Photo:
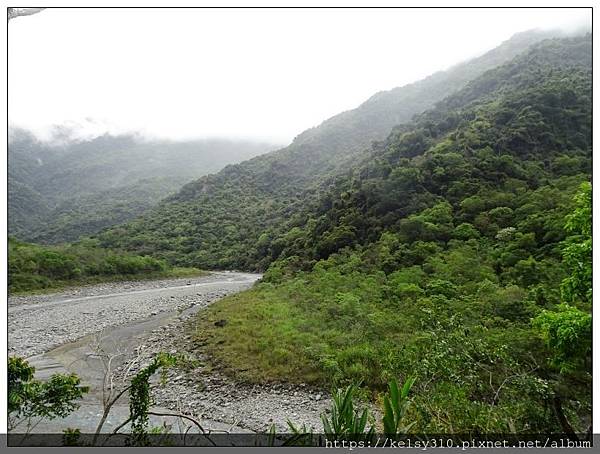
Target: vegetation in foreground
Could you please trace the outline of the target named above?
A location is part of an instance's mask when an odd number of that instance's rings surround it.
[[[46,246],[22,242],[9,237],[8,247],[8,292],[14,294],[50,291],[67,287],[114,281],[196,276],[204,274],[203,271],[193,268],[184,268],[172,267],[164,261],[150,257],[118,252],[100,247],[95,240],[86,240],[76,243],[58,246]]]
[[[42,421],[65,417],[80,407],[78,401],[90,388],[80,385],[80,379],[74,374],[53,374],[45,383],[34,378],[35,368],[21,357],[10,357],[8,361],[8,401],[9,431],[15,431],[26,439],[34,428]],[[115,403],[125,394],[129,393],[129,416],[111,434],[116,434],[130,423],[131,436],[126,445],[136,446],[161,445],[161,438],[156,436],[170,433],[165,427],[149,427],[149,415],[167,417],[178,417],[193,423],[212,445],[211,430],[206,431],[194,417],[178,413],[158,413],[152,410],[151,387],[150,378],[159,372],[164,373],[169,367],[186,360],[166,353],[159,353],[122,388],[115,389],[112,380],[105,382],[103,402],[104,411],[92,438],[84,441],[80,440],[80,428],[68,428],[63,431],[63,443],[67,445],[85,445],[98,446],[102,429]],[[330,440],[373,441],[377,429],[382,429],[388,438],[405,434],[413,424],[408,422],[412,399],[408,397],[415,380],[411,377],[400,387],[396,379],[389,380],[387,393],[383,394],[381,424],[377,424],[373,415],[368,408],[354,409],[358,388],[353,384],[333,391],[331,410],[321,414],[322,432]],[[292,435],[282,440],[284,445],[298,445],[313,444],[315,440],[305,426],[298,427],[289,418],[287,422]],[[270,445],[276,444],[277,434],[272,424],[267,437],[261,437]],[[107,374],[112,373],[109,362]],[[150,439],[149,434],[155,435],[154,440]],[[101,445],[108,440],[104,437]]]
[[[41,420],[65,417],[79,407],[77,401],[90,390],[87,386],[81,386],[80,379],[74,374],[53,374],[47,381],[43,382],[34,378],[35,368],[25,360],[19,357],[8,357],[8,431],[14,430],[21,427],[24,433],[29,433]]]

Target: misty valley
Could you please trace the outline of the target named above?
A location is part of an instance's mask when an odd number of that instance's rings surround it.
[[[413,83],[374,94],[357,107],[334,116],[296,136],[289,145],[244,139],[161,140],[130,134],[77,138],[67,135],[44,141],[27,129],[11,127],[8,148],[8,264],[9,430],[34,441],[36,434],[60,434],[60,443],[111,444],[110,434],[129,433],[131,444],[153,444],[159,435],[204,434],[208,445],[230,434],[260,434],[259,444],[320,444],[316,437],[372,442],[379,435],[442,434],[449,436],[564,434],[583,440],[592,432],[592,34],[533,30],[516,34],[489,51]]]

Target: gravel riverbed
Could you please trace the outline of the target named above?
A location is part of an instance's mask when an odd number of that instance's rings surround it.
[[[157,353],[162,351],[185,356],[193,362],[169,370],[165,381],[154,380],[153,392],[154,405],[189,415],[213,425],[231,427],[231,432],[247,430],[264,432],[274,423],[279,433],[288,431],[287,421],[319,431],[321,427],[320,415],[330,407],[330,398],[326,392],[303,385],[275,384],[251,385],[237,382],[207,366],[209,362],[201,347],[195,344],[190,334],[195,313],[227,295],[251,287],[260,275],[246,273],[224,272],[196,278],[102,284],[68,290],[54,294],[10,297],[8,302],[9,354],[31,358],[44,374],[69,370],[76,373],[94,390],[85,398],[86,414],[82,409],[66,421],[54,420],[43,430],[60,431],[75,419],[89,427],[95,427],[94,413],[99,418],[101,404],[99,400],[103,373],[96,362],[90,360],[90,338],[103,338],[104,345],[125,353],[114,373],[115,382],[126,382]]]
[[[195,304],[205,305],[226,295],[250,287],[259,275],[240,273],[215,273],[208,276],[193,278],[136,282],[122,282],[89,286],[53,294],[9,297],[8,302],[8,354],[28,357],[45,352],[55,347],[101,331],[110,327],[123,325],[167,312],[181,310]]]

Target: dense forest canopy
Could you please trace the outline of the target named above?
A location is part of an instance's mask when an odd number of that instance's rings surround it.
[[[347,245],[375,240],[387,229],[403,232],[407,239],[436,235],[426,230],[420,218],[411,215],[426,208],[435,210],[433,219],[448,210],[463,223],[476,227],[481,234],[493,237],[502,228],[517,227],[520,216],[519,205],[529,197],[522,192],[537,189],[551,178],[591,173],[591,115],[590,44],[587,38],[573,40],[548,41],[503,66],[488,72],[410,123],[396,128],[384,143],[376,144],[371,155],[348,173],[333,180],[328,191],[319,198],[313,209],[298,214],[287,227],[287,231],[275,239],[270,249],[273,258],[299,255],[319,259]],[[538,231],[539,241],[558,238]],[[442,239],[451,238],[448,233]]]

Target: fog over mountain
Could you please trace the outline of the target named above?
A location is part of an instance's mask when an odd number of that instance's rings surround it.
[[[239,140],[211,139],[184,141],[153,140],[137,135],[102,135],[93,139],[76,139],[76,132],[64,127],[57,127],[51,141],[41,141],[28,131],[13,128],[10,132],[8,159],[9,169],[9,233],[23,239],[44,242],[57,242],[74,240],[84,234],[92,234],[103,228],[131,219],[178,189],[188,181],[218,171],[228,164],[242,161],[277,148],[275,144]]]
[[[118,134],[105,133],[106,125],[89,118],[82,123],[71,121],[54,125],[44,134],[12,126],[9,133],[9,234],[25,240],[48,243],[74,240],[135,218],[188,183],[204,175],[216,173],[228,164],[234,164],[282,147],[269,143],[246,139],[229,139],[211,138],[188,140],[167,140],[154,137],[143,131]],[[407,121],[483,72],[511,58],[532,44],[548,37],[577,33],[573,31],[539,29],[520,33],[480,56],[435,73],[422,80],[373,95],[355,109],[343,112],[299,134],[289,146],[258,160],[252,160],[239,167],[232,167],[206,181],[218,181],[226,177],[225,196],[234,203],[230,212],[253,209],[253,201],[239,207],[229,188],[231,177],[241,171],[250,172],[252,180],[259,179],[242,191],[259,198],[265,189],[270,198],[272,193],[283,207],[289,206],[299,194],[322,180],[323,176],[336,173],[360,156],[373,140],[382,140],[393,126]],[[247,227],[244,242],[257,240],[249,233],[265,222],[256,220],[251,212],[240,213],[241,219],[254,225]],[[189,185],[175,197],[187,199],[193,186]],[[241,188],[249,183],[236,177],[231,182]],[[253,253],[251,244],[237,258]],[[218,189],[215,183],[201,183],[201,187]],[[224,262],[212,253],[211,264]],[[218,242],[227,240],[227,236],[218,235]]]
[[[423,80],[387,91],[376,93],[355,109],[341,113],[298,135],[288,147],[224,169],[216,175],[209,175],[187,184],[177,193],[163,201],[154,209],[128,223],[103,233],[101,237],[111,246],[122,247],[141,253],[152,253],[171,260],[175,263],[211,268],[265,269],[272,258],[263,249],[289,227],[287,220],[326,190],[336,176],[344,174],[353,164],[369,155],[371,142],[385,139],[394,126],[409,122],[414,115],[419,114],[491,69],[508,61],[544,39],[563,35],[560,31],[532,30],[517,34],[483,55],[427,77]]]
[[[418,9],[304,9],[144,9],[48,8],[37,14],[9,21],[9,116],[11,125],[25,128],[47,138],[54,124],[68,124],[83,136],[142,132],[145,136],[185,140],[207,137],[250,138],[287,144],[299,133],[345,110],[353,109],[374,93],[413,83],[431,74],[480,55],[519,32],[533,28],[570,30],[591,24],[586,9]]]

